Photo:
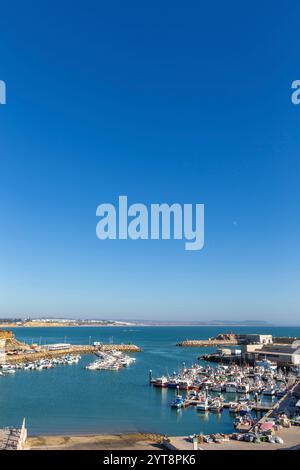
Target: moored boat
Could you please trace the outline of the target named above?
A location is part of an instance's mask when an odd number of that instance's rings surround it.
[[[204,412],[209,411],[209,404],[207,399],[199,403],[197,403],[196,408],[196,410],[200,412]]]
[[[163,388],[168,387],[168,378],[164,376],[160,377],[156,379],[155,378],[154,385],[156,387]]]
[[[174,408],[178,409],[183,407],[184,403],[184,399],[181,395],[177,395],[173,401],[171,403],[171,407]]]

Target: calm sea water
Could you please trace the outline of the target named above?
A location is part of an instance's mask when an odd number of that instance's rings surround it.
[[[119,327],[98,328],[84,327],[80,328],[18,328],[13,331],[18,339],[28,342],[70,342],[74,344],[87,344],[91,341],[122,343],[133,343],[143,347],[143,353],[134,354],[138,361],[128,368],[117,372],[84,370],[84,365],[94,360],[94,356],[83,356],[78,365],[58,366],[52,370],[34,371],[19,371],[13,376],[0,376],[0,427],[10,425],[19,425],[25,416],[30,434],[97,433],[142,431],[165,433],[171,435],[183,435],[202,432],[207,433],[218,431],[228,432],[232,431],[232,418],[226,410],[219,415],[197,413],[194,407],[179,411],[170,408],[169,404],[174,395],[174,391],[165,389],[156,389],[148,385],[149,368],[153,370],[153,375],[157,376],[179,370],[184,361],[187,365],[195,362],[204,349],[182,348],[174,346],[178,341],[186,339],[204,339],[215,335],[220,332],[228,332],[229,328],[199,327]],[[281,327],[253,328],[234,328],[235,332],[244,333],[260,332],[273,335],[300,336],[300,328]],[[205,347],[206,353],[211,350]]]

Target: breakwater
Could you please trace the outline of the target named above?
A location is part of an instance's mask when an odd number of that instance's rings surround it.
[[[176,344],[176,346],[183,347],[205,347],[228,346],[233,346],[238,345],[238,340],[239,338],[237,334],[230,332],[232,333],[220,333],[214,337],[209,337],[208,339],[192,340],[188,340],[182,341]]]
[[[176,346],[183,347],[207,347],[226,346],[233,346],[238,345],[238,344],[237,340],[226,340],[210,339],[210,338],[206,340],[188,340],[177,343]]]
[[[29,362],[42,359],[51,359],[51,358],[63,356],[71,354],[95,354],[96,352],[103,351],[107,352],[111,351],[134,352],[141,352],[141,348],[135,345],[131,344],[105,344],[96,347],[89,345],[72,345],[69,349],[55,350],[46,350],[28,353],[29,352],[25,352],[20,354],[12,355],[8,355],[6,358],[6,362],[12,364],[23,362]]]
[[[254,365],[255,360],[246,360],[248,361],[243,360],[242,356],[240,355],[222,355],[217,353],[213,353],[211,354],[205,354],[198,357],[198,360],[203,360],[209,362],[213,362],[225,364],[239,364],[242,362],[246,362],[250,365]]]

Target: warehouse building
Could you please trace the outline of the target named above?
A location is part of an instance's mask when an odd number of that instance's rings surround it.
[[[289,345],[287,344],[274,344],[252,345],[245,345],[243,348],[243,354],[246,359],[251,360],[255,360],[268,359],[275,362],[280,366],[289,365],[300,365],[300,342],[298,340]]]

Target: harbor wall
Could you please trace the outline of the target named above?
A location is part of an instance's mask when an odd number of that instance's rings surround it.
[[[183,347],[207,347],[226,346],[235,346],[239,343],[235,340],[224,340],[208,339],[206,340],[188,340],[177,343],[176,346]]]
[[[99,351],[109,352],[110,351],[136,352],[140,352],[142,349],[135,345],[118,345],[104,344],[98,347],[87,345],[75,345],[68,349],[59,350],[51,351],[48,350],[31,353],[26,352],[22,354],[10,355],[6,355],[6,362],[11,364],[15,363],[24,362],[31,362],[36,360],[47,359],[63,356],[71,354],[93,354]]]

